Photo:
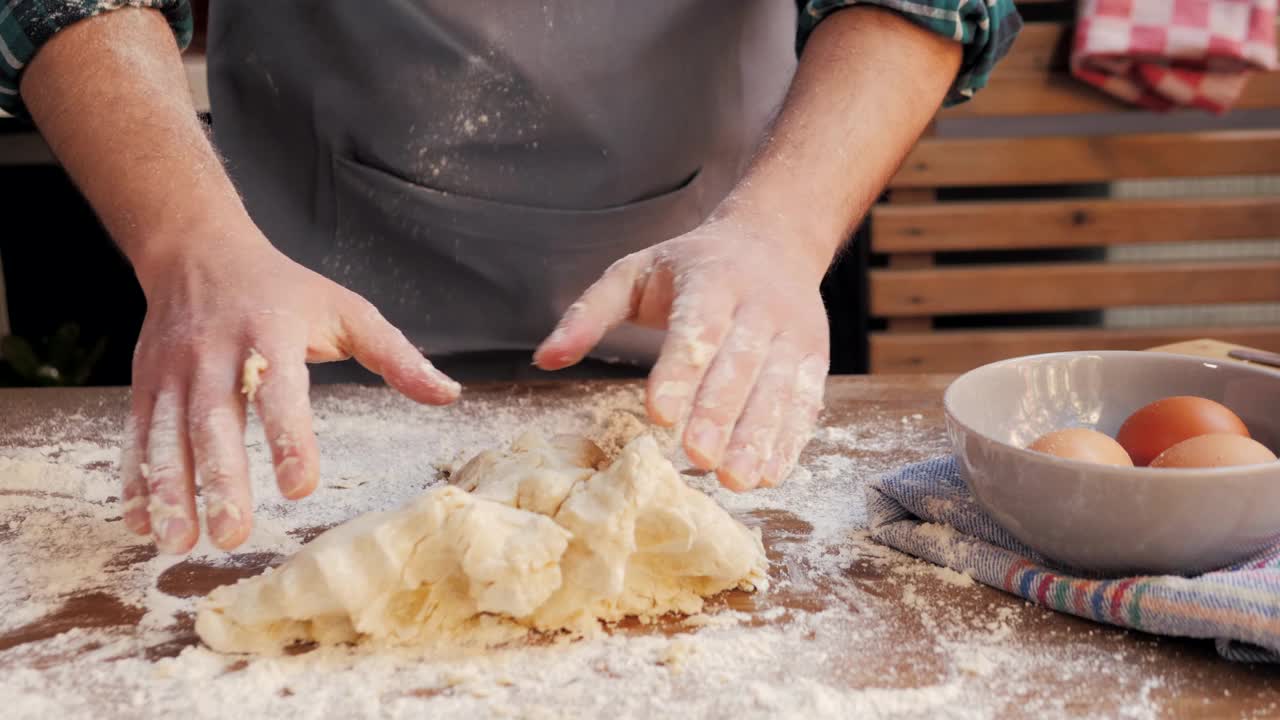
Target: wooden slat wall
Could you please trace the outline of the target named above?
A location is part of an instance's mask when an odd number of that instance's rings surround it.
[[[1215,132],[979,139],[927,139],[918,144],[890,185],[897,188],[924,188],[944,186],[978,186],[1106,182],[1119,179],[1197,177],[1220,175],[1260,175],[1280,173],[1280,129]]]
[[[962,202],[921,205],[879,205],[872,211],[873,237],[872,250],[879,253],[909,253],[1040,248],[1096,247],[1122,244],[1161,243],[1268,238],[1280,236],[1280,196],[1186,199],[1004,201],[1000,202]]]
[[[959,372],[1006,357],[1061,350],[1138,349],[1206,336],[1280,352],[1280,327],[1109,329],[1095,327],[941,330],[931,328],[938,316],[1096,310],[1114,307],[1259,302],[1280,302],[1280,260],[1122,263],[1094,262],[1026,262],[1019,264],[933,264],[938,253],[1101,247],[1132,244],[1280,238],[1280,196],[1130,200],[1068,198],[1007,201],[930,201],[930,194],[940,188],[1108,183],[1115,180],[1280,174],[1280,126],[1262,129],[1047,137],[959,138],[928,136],[919,143],[890,184],[892,201],[872,210],[872,252],[887,256],[886,267],[871,271],[868,290],[872,315],[886,320],[887,329],[870,337],[871,372]],[[985,90],[974,101],[942,112],[939,118],[1077,115],[1084,113],[1138,113],[1142,110],[1114,100],[1071,77],[1068,66],[1072,30],[1069,23],[1029,23]],[[1280,72],[1254,75],[1236,106],[1241,109],[1280,108]],[[1053,2],[1053,17],[1067,18],[1068,3]]]
[[[1073,30],[1070,25],[1054,23],[1028,23],[990,81],[990,85],[970,102],[947,109],[941,114],[942,118],[1000,116],[1049,115],[1117,112],[1141,112],[1140,108],[1117,100],[1074,79],[1069,72],[1069,56]],[[1280,73],[1256,74],[1233,107],[1246,110],[1280,107]]]
[[[1280,302],[1280,260],[1252,261],[1141,263],[1055,263],[962,267],[913,270],[873,270],[870,282],[870,305],[872,314],[882,317],[1081,310],[1113,307],[1200,304],[1240,302]]]
[[[1212,337],[1228,342],[1280,352],[1280,327],[1192,327],[1188,328],[1025,330],[938,331],[926,333],[880,333],[873,336],[871,346],[872,365],[876,373],[961,372],[1001,359],[1050,351],[1138,350],[1199,337]]]
[[[901,253],[890,255],[888,259],[889,267],[894,270],[918,270],[932,268],[935,258],[932,252]],[[901,190],[894,193],[889,201],[892,205],[900,207],[931,207],[936,199],[936,193],[929,190]],[[932,326],[932,320],[928,317],[899,317],[887,318],[887,326],[891,331],[902,332],[928,331]]]
[[[1001,75],[992,80],[990,87],[980,93],[970,102],[943,110],[942,118],[1006,116],[1068,115],[1115,112],[1141,112],[1140,108],[1122,103],[1099,91],[1082,87],[1080,82],[1064,72],[1050,74],[1045,77],[1009,77]],[[1280,107],[1280,75],[1270,73],[1257,76],[1249,83],[1234,107],[1239,110],[1255,110]]]

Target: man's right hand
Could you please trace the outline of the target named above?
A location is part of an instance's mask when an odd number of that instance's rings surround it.
[[[353,357],[414,401],[444,405],[457,399],[461,387],[438,370],[366,300],[283,256],[252,225],[222,237],[207,237],[187,248],[205,247],[213,250],[184,252],[179,258],[137,268],[147,299],[148,311],[134,358],[132,407],[122,467],[126,525],[137,534],[153,534],[160,550],[179,553],[188,551],[200,536],[195,499],[197,483],[204,498],[206,530],[215,544],[227,550],[241,544],[250,532],[252,507],[245,442],[246,398],[242,378],[245,361],[254,351],[267,361],[253,400],[271,448],[277,483],[283,496],[294,500],[310,493],[318,482],[318,457],[308,398],[307,362],[335,361]]]
[[[437,404],[453,402],[461,388],[435,368],[364,299],[305,269],[275,250],[252,222],[197,117],[172,32],[158,10],[127,8],[105,12],[62,29],[41,47],[22,75],[21,96],[50,146],[130,260],[146,295],[148,310],[134,360],[132,409],[122,465],[125,524],[136,533],[153,534],[161,551],[189,551],[200,535],[195,499],[197,483],[206,502],[207,533],[220,548],[240,545],[250,532],[252,510],[244,436],[247,398],[241,391],[245,361],[254,351],[268,362],[254,400],[272,450],[278,486],[288,499],[310,494],[319,479],[317,448],[310,417],[307,364],[353,357],[414,400]]]

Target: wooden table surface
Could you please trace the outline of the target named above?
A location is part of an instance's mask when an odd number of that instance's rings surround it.
[[[837,580],[850,592],[836,592],[833,585],[783,583],[763,599],[735,592],[712,603],[755,613],[771,607],[802,609],[847,604],[851,614],[866,611],[880,632],[873,644],[852,639],[842,651],[841,681],[852,687],[921,687],[958,677],[980,693],[968,695],[996,716],[1108,716],[1137,707],[1152,717],[1265,717],[1280,714],[1280,673],[1275,668],[1230,663],[1217,658],[1209,642],[1154,638],[1098,625],[1035,608],[1001,592],[981,586],[962,588],[939,582],[902,583],[905,556],[894,563],[876,562],[877,552],[853,552]],[[0,675],[16,667],[56,668],[76,658],[39,652],[40,644],[76,627],[128,635],[142,612],[121,597],[112,584],[135,564],[156,559],[153,548],[115,533],[109,536],[120,546],[103,569],[62,592],[63,606],[44,617],[14,625],[10,608],[0,607]],[[884,457],[870,457],[885,448],[844,445],[838,452],[885,469],[924,458],[944,447],[941,399],[948,377],[833,377],[829,386],[825,425],[850,429],[852,437],[869,423],[914,422],[919,441],[893,446]],[[0,458],[41,442],[53,446],[79,440],[110,443],[121,427],[127,396],[121,389],[0,390]],[[1030,658],[1054,655],[1087,657],[1088,673],[1039,671],[1033,682],[1002,687],[1000,674],[965,674],[943,645],[988,626],[996,616],[1017,618],[999,643]],[[154,587],[162,593],[186,599],[279,561],[277,556],[244,554],[216,563],[177,559],[154,578]],[[581,402],[601,386],[544,384],[470,389],[468,402],[517,395],[538,408]],[[778,542],[803,542],[810,528],[786,511],[758,512],[772,557],[778,557]],[[188,618],[175,624],[166,638],[138,651],[151,661],[173,656],[197,642]],[[0,558],[8,556],[10,572],[21,573],[23,558],[14,556],[16,537],[0,516]],[[341,396],[347,389],[321,387],[315,397]],[[0,464],[0,497],[13,491]],[[810,446],[804,462],[817,462],[819,447]],[[789,571],[775,562],[775,580]],[[86,544],[107,542],[89,537]]]

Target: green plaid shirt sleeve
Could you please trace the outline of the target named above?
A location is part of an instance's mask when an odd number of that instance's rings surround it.
[[[962,43],[964,47],[962,67],[945,100],[946,106],[964,102],[986,85],[990,74],[999,60],[1006,54],[1022,26],[1022,21],[1014,6],[1013,0],[802,0],[797,46],[801,47],[820,21],[837,10],[857,5],[870,5],[896,11],[919,26]]]
[[[985,85],[992,69],[1008,50],[1021,27],[1021,20],[1011,0],[801,0],[798,46],[802,46],[808,36],[822,19],[837,10],[859,4],[874,5],[896,11],[922,27],[964,43],[964,62],[946,100],[947,104],[963,102]],[[188,0],[7,0],[0,0],[0,109],[15,115],[26,115],[18,90],[22,71],[43,44],[60,30],[80,20],[123,6],[156,8],[164,12],[182,48],[191,42],[193,20]]]
[[[59,31],[81,20],[121,7],[147,7],[162,10],[175,34],[180,47],[185,48],[190,43],[194,27],[193,19],[188,0],[0,0],[0,109],[23,118],[26,114],[19,92],[19,84],[22,72],[43,44]]]

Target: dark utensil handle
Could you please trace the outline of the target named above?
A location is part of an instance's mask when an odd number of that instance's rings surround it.
[[[1280,368],[1280,354],[1265,351],[1236,349],[1229,351],[1228,356],[1232,358]]]

